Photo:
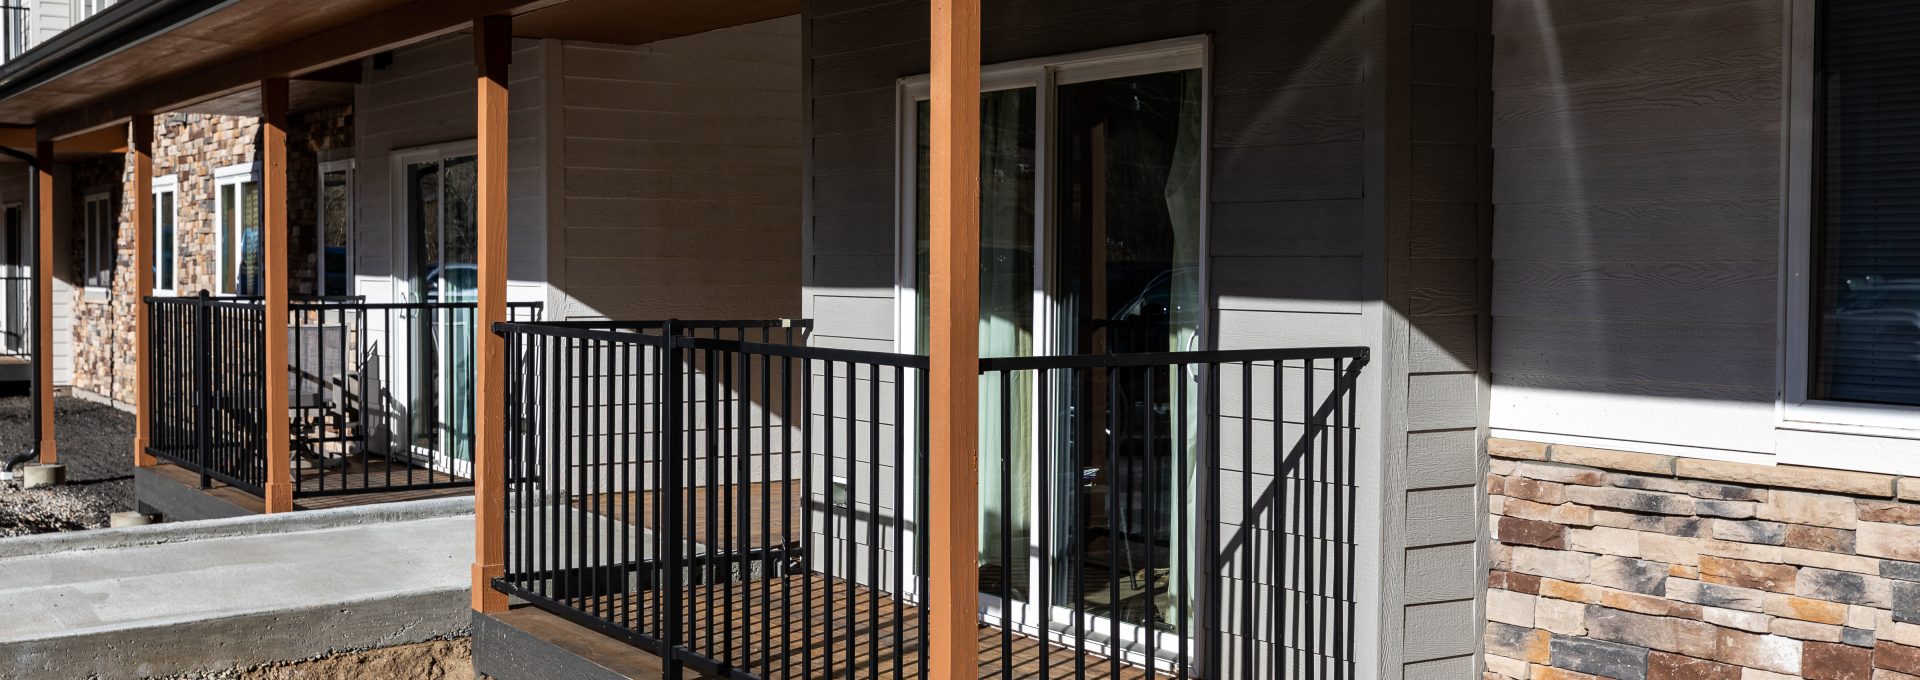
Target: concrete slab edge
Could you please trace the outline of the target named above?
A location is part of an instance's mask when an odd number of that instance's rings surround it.
[[[262,613],[60,637],[0,643],[0,678],[143,678],[256,667],[265,664],[467,635],[473,621],[466,589],[445,589],[344,603],[331,603],[294,610]]]
[[[567,678],[575,680],[633,680],[629,676],[605,667],[586,657],[482,613],[474,612],[472,616],[472,648],[476,674],[499,680],[538,680],[542,678]]]
[[[26,536],[0,539],[0,559],[59,553],[152,545],[184,541],[334,529],[372,524],[442,518],[472,514],[475,502],[469,497],[456,497],[252,516]]]

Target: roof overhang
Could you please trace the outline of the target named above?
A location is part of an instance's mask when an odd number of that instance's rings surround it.
[[[153,0],[119,3],[0,67],[0,145],[16,148],[23,128],[40,139],[69,140],[124,123],[131,115],[184,111],[251,114],[260,80],[285,77],[295,81],[295,106],[336,100],[352,87],[348,64],[371,55],[469,28],[475,18],[501,14],[514,15],[516,36],[638,44],[793,14],[801,10],[798,0]]]

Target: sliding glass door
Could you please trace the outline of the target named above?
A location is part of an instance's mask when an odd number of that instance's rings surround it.
[[[403,283],[404,297],[413,302],[434,303],[476,302],[477,298],[477,232],[474,219],[477,193],[475,156],[468,152],[442,151],[404,160],[402,175],[404,197],[406,258]],[[468,474],[472,462],[471,438],[474,422],[472,395],[474,314],[465,310],[429,308],[412,312],[407,318],[408,355],[395,361],[404,362],[410,372],[410,441],[416,456],[431,461],[435,468],[455,474]]]
[[[980,344],[982,357],[1201,350],[1205,316],[1203,238],[1204,79],[1198,47],[987,70],[981,104]],[[1174,526],[1172,498],[1193,498],[1194,469],[1173,469],[1168,460],[1194,461],[1192,439],[1175,441],[1174,419],[1197,420],[1192,398],[1173,413],[1169,387],[1195,376],[1176,371],[1153,381],[1154,393],[1097,380],[1047,386],[1048,403],[1039,403],[1031,373],[1015,373],[1012,405],[998,403],[1000,373],[982,379],[980,415],[979,558],[983,614],[990,623],[1012,625],[1034,635],[1082,617],[1085,629],[1101,631],[1138,663],[1150,649],[1171,649],[1178,601],[1192,595],[1191,575],[1175,573],[1172,549],[1192,527]],[[902,263],[902,297],[911,298],[911,320],[900,328],[916,351],[925,352],[928,311],[928,106],[916,85],[908,85],[912,164],[901,167],[911,205],[911,260]],[[1049,545],[1039,545],[1035,523],[1048,522]],[[1051,602],[1032,601],[1043,591]],[[1055,441],[1036,441],[1040,431]]]

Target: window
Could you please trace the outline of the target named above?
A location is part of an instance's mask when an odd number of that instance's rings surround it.
[[[256,296],[261,294],[260,283],[262,273],[262,208],[258,168],[252,164],[223,168],[215,172],[216,195],[215,200],[216,224],[219,246],[216,280],[217,292],[224,295]]]
[[[76,0],[78,15],[75,17],[76,21],[86,19],[114,4],[114,0]]]
[[[316,279],[315,292],[324,296],[345,296],[353,293],[352,273],[353,257],[352,253],[353,169],[352,160],[323,163],[320,168],[320,187]]]
[[[1843,445],[1832,437],[1863,434],[1881,437],[1875,451],[1896,445],[1920,454],[1920,299],[1920,127],[1920,53],[1911,51],[1913,37],[1920,34],[1920,4],[1895,0],[1791,0],[1788,152],[1784,326],[1777,452],[1781,462],[1891,471],[1892,466],[1920,474],[1920,456],[1909,462],[1866,453],[1860,442]],[[1861,452],[1835,456],[1836,449]]]
[[[177,230],[177,176],[169,175],[153,179],[153,256],[154,290],[156,294],[173,294],[177,287],[179,245]]]
[[[110,194],[104,193],[87,194],[83,202],[83,221],[85,246],[83,284],[92,296],[104,296],[111,287],[117,253],[117,217]]]

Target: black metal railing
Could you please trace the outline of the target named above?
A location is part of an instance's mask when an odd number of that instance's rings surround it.
[[[30,37],[31,23],[31,10],[27,6],[15,4],[0,4],[0,63],[11,62],[26,52],[34,44]]]
[[[216,481],[259,495],[266,485],[264,399],[263,379],[264,308],[256,303],[203,296],[196,298],[149,298],[149,452],[159,458],[199,473],[203,489]]]
[[[1311,348],[982,359],[982,492],[999,494],[999,508],[1014,507],[1018,494],[1031,493],[1036,507],[1049,509],[1021,527],[1017,513],[1001,512],[985,533],[1001,545],[982,545],[982,555],[1013,555],[1014,559],[982,559],[982,593],[1003,604],[984,620],[997,626],[997,659],[1031,658],[1025,665],[1003,664],[987,677],[1052,676],[1070,666],[1074,677],[1166,674],[1178,678],[1351,678],[1354,673],[1354,618],[1356,385],[1369,353],[1363,348]],[[1033,452],[1029,467],[1050,484],[986,483],[989,459],[998,466],[996,480],[1018,480],[1020,450]]]
[[[291,483],[296,498],[384,491],[418,491],[470,486],[474,418],[471,387],[475,368],[473,338],[478,307],[470,302],[370,303],[359,297],[310,297],[290,302],[287,322]],[[196,298],[150,298],[150,423],[153,455],[201,474],[203,487],[219,481],[259,495],[265,484],[266,433],[263,306],[258,298],[216,298],[203,294]],[[509,304],[510,320],[538,320],[538,303]]]
[[[551,324],[502,324],[508,347],[506,572],[495,588],[660,656],[667,667],[732,678],[923,678],[926,623],[925,539],[913,519],[939,510],[925,507],[926,356],[807,347],[794,335],[768,337],[769,323],[697,338],[676,323],[645,322],[622,328]],[[1337,348],[991,359],[982,362],[981,677],[1352,677],[1353,671],[1355,386],[1366,350]]]

